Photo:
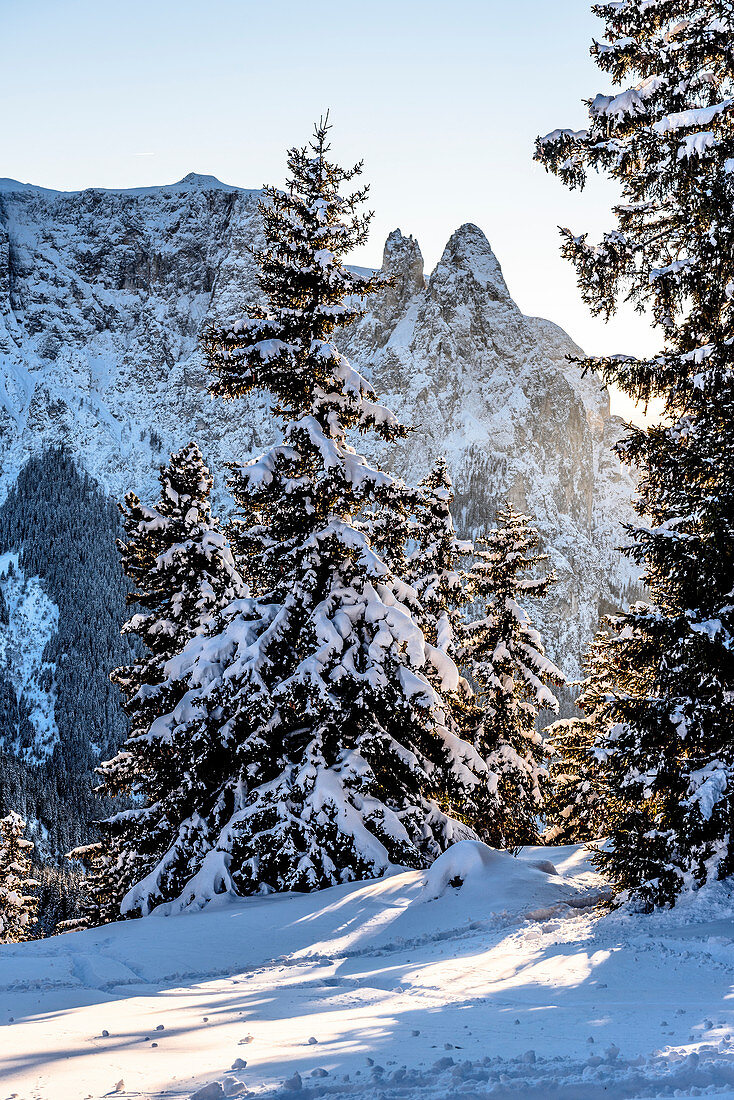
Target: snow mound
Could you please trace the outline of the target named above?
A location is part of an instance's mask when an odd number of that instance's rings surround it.
[[[426,873],[423,889],[417,901],[431,902],[446,896],[451,890],[460,889],[463,901],[483,900],[490,911],[524,910],[537,904],[556,903],[567,898],[569,887],[556,873],[554,866],[548,860],[530,861],[519,859],[508,852],[496,849],[477,841],[466,840],[453,845],[437,859]]]

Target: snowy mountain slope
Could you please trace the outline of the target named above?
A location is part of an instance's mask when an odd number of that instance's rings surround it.
[[[25,575],[19,564],[18,554],[0,554],[0,595],[5,612],[0,618],[0,675],[12,689],[18,702],[22,700],[30,728],[28,732],[33,744],[12,743],[9,738],[10,729],[0,729],[0,747],[14,751],[18,755],[25,755],[32,750],[35,756],[48,756],[59,738],[54,712],[55,696],[54,666],[43,657],[46,646],[58,628],[58,608],[44,590],[39,578]]]
[[[598,880],[577,848],[524,850],[520,860],[467,841],[441,856],[428,873],[400,872],[374,882],[349,884],[312,894],[249,898],[178,917],[154,917],[0,949],[0,1095],[47,1100],[75,1100],[112,1095],[154,1098],[228,1095],[420,1100],[446,1100],[450,1097],[588,1100],[706,1095],[734,1096],[734,1010],[730,996],[734,946],[731,888],[717,883],[672,911],[651,916],[597,915],[590,906],[599,894]]]
[[[119,690],[109,680],[109,668],[128,663],[136,652],[129,636],[118,633],[126,615],[127,586],[120,569],[115,540],[121,532],[118,510],[88,475],[80,473],[73,459],[53,449],[29,459],[0,507],[0,817],[15,809],[32,823],[33,836],[43,857],[57,857],[90,838],[90,823],[109,812],[112,806],[93,793],[96,778],[91,774],[102,753],[106,759],[124,738],[128,726],[119,706]]]
[[[221,477],[225,460],[247,457],[273,439],[265,399],[257,397],[229,405],[209,399],[197,348],[197,335],[206,316],[231,317],[254,295],[251,247],[258,240],[257,192],[238,189],[194,174],[169,187],[62,194],[5,181],[0,189],[0,497],[29,455],[50,442],[65,441],[115,498],[130,488],[150,495],[159,461],[193,436]],[[552,323],[523,316],[511,299],[497,261],[480,229],[467,224],[453,235],[435,271],[426,283],[418,243],[395,232],[386,243],[384,267],[397,277],[362,322],[342,338],[346,348],[417,431],[394,458],[407,477],[418,478],[433,459],[444,452],[456,482],[459,523],[468,532],[491,524],[495,505],[504,496],[533,511],[563,582],[542,621],[550,632],[551,651],[571,672],[600,611],[623,600],[632,575],[613,548],[620,540],[618,520],[628,517],[632,484],[609,449],[621,423],[610,416],[606,392],[564,359],[579,349]]]

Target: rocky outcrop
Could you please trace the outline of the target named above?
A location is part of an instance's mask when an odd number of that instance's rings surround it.
[[[194,437],[222,478],[226,460],[244,458],[272,440],[273,432],[263,395],[231,404],[210,400],[196,343],[205,317],[232,317],[257,295],[251,249],[259,241],[258,192],[229,187],[209,177],[191,176],[173,186],[118,192],[94,190],[67,195],[0,180],[0,496],[8,489],[28,455],[51,442],[67,442],[87,469],[117,498],[130,487],[146,495],[153,491],[157,466],[172,450]],[[629,568],[613,548],[620,542],[619,520],[628,518],[631,482],[610,449],[622,423],[609,415],[608,395],[596,378],[583,378],[566,357],[580,351],[553,323],[523,316],[511,298],[499,264],[481,230],[465,224],[451,238],[435,270],[426,281],[418,242],[395,231],[385,245],[384,266],[394,277],[363,320],[343,335],[344,348],[415,432],[386,458],[414,481],[439,454],[446,454],[456,484],[458,525],[469,534],[490,525],[496,504],[505,497],[534,515],[561,580],[553,605],[542,613],[552,652],[573,674],[583,641],[594,629],[599,612],[622,601],[632,579]]]

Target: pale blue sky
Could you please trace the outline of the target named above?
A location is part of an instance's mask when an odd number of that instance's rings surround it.
[[[354,262],[379,264],[385,235],[396,226],[418,238],[430,271],[453,229],[468,220],[484,229],[502,265],[510,290],[523,310],[556,320],[588,351],[642,353],[658,346],[645,321],[628,311],[608,325],[591,318],[578,293],[572,268],[558,257],[558,223],[597,235],[611,223],[612,186],[596,179],[584,194],[570,193],[532,161],[534,136],[559,126],[582,126],[586,117],[581,100],[609,87],[587,54],[591,39],[603,29],[586,0],[342,0],[207,0],[124,0],[0,0],[0,41],[4,44],[0,81],[0,175],[59,189],[136,186],[172,182],[195,170],[248,188],[283,180],[285,147],[306,140],[313,120],[328,106],[332,111],[334,153],[346,162],[363,156],[376,214],[371,241]]]

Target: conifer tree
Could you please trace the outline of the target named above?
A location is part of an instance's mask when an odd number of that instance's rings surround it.
[[[211,514],[212,478],[197,443],[191,442],[174,454],[159,473],[160,497],[153,508],[142,504],[136,494],[128,493],[120,509],[127,541],[119,540],[118,545],[123,570],[132,583],[128,603],[144,609],[125,625],[123,632],[136,634],[144,643],[152,659],[160,664],[181,651],[186,640],[206,627],[212,612],[242,594],[242,583],[236,571],[227,542]],[[121,669],[112,678],[119,683],[125,683]],[[136,676],[142,683],[146,674],[136,670]]]
[[[89,868],[87,916],[95,923],[119,918],[121,901],[127,890],[168,853],[168,873],[174,881],[179,868],[174,854],[179,830],[197,834],[201,793],[196,771],[206,772],[206,763],[220,748],[156,735],[154,719],[180,705],[189,685],[179,679],[175,659],[193,638],[203,635],[219,612],[244,596],[244,585],[235,567],[229,544],[210,512],[211,477],[196,443],[191,443],[173,455],[159,475],[161,494],[154,508],[141,503],[136,494],[129,493],[121,510],[127,539],[118,543],[124,571],[133,584],[127,601],[140,608],[122,629],[139,637],[145,649],[136,664],[114,670],[111,678],[121,687],[131,728],[129,738],[117,755],[97,768],[103,782],[99,790],[110,796],[134,795],[136,804],[101,823],[102,841],[73,850],[71,855]]]
[[[446,702],[434,682],[455,691],[459,673],[450,658],[426,640],[408,608],[416,593],[393,568],[401,556],[397,544],[386,550],[388,528],[404,531],[415,509],[416,493],[385,472],[369,465],[350,442],[356,433],[372,432],[389,441],[405,431],[331,341],[335,327],[358,319],[362,299],[379,285],[378,278],[364,279],[343,267],[344,256],[366,238],[370,217],[359,212],[367,189],[341,194],[362,166],[346,171],[328,159],[327,124],[320,123],[309,146],[289,151],[287,190],[268,188],[261,210],[266,244],[257,257],[267,309],[255,310],[229,328],[208,330],[204,343],[218,396],[235,399],[257,388],[270,392],[283,441],[237,470],[230,486],[240,510],[236,549],[263,619],[246,647],[227,644],[238,624],[227,623],[191,668],[191,682],[208,679],[210,690],[204,722],[211,737],[225,737],[234,747],[236,766],[221,788],[234,790],[238,807],[204,860],[191,849],[191,877],[176,904],[206,901],[213,893],[315,888],[382,873],[392,862],[423,867],[468,828],[452,811],[486,778],[486,767],[474,749],[451,732]],[[160,880],[147,880],[131,891],[125,905],[140,913],[173,895]],[[164,720],[171,736],[192,725],[187,714],[170,714]]]
[[[631,428],[620,447],[621,456],[639,467],[639,526],[631,530],[630,557],[641,566],[650,597],[611,624],[620,643],[615,650],[607,781],[627,806],[612,830],[609,847],[597,858],[610,877],[620,901],[630,896],[645,908],[673,904],[678,893],[734,871],[734,599],[734,340],[734,172],[734,24],[730,5],[716,0],[626,0],[593,8],[606,24],[604,38],[591,47],[595,62],[618,83],[628,85],[615,95],[598,95],[588,103],[590,124],[585,131],[557,130],[538,141],[536,157],[571,187],[583,187],[589,167],[604,171],[621,186],[622,200],[613,210],[618,224],[596,246],[564,229],[563,253],[576,265],[582,292],[594,313],[610,316],[621,296],[648,310],[661,334],[662,350],[650,358],[615,356],[582,361],[638,402],[661,401],[664,419],[647,429]]]
[[[527,519],[508,504],[497,511],[496,528],[475,544],[474,557],[467,574],[467,594],[479,616],[461,627],[459,660],[475,688],[478,703],[472,735],[474,744],[496,779],[482,834],[493,846],[506,848],[539,842],[538,818],[543,813],[547,771],[547,752],[536,726],[540,709],[558,710],[558,702],[548,685],[564,683],[562,672],[545,656],[540,634],[533,626],[523,600],[543,598],[556,577],[551,572],[543,577],[533,575],[545,557],[537,552],[538,535]]]
[[[25,838],[26,823],[19,814],[12,812],[0,820],[0,943],[15,943],[31,938],[36,920],[37,899],[33,893],[39,884],[32,876],[31,855],[34,848],[33,842]]]
[[[411,548],[405,562],[405,574],[416,594],[411,610],[427,641],[456,662],[463,614],[467,603],[467,594],[463,583],[460,563],[472,550],[471,543],[457,537],[452,516],[453,488],[445,459],[440,458],[419,485],[414,514],[407,533]],[[427,674],[447,702],[447,721],[453,734],[462,736],[475,727],[477,716],[477,700],[466,678],[461,674],[455,688],[449,691],[443,688],[440,669],[429,669]],[[470,795],[466,794],[462,814],[474,823],[475,830],[482,836],[487,813],[488,783],[483,783]]]
[[[611,696],[610,667],[614,639],[602,629],[589,645],[585,658],[586,674],[576,704],[583,714],[554,722],[545,731],[550,754],[550,782],[545,804],[546,830],[542,836],[546,843],[565,844],[591,841],[607,835],[611,828],[618,801],[614,792],[605,781],[609,733],[611,728],[610,707]]]
[[[451,511],[453,490],[445,459],[441,458],[435,464],[429,475],[420,483],[421,496],[417,505],[414,529],[415,546],[407,566],[407,576],[418,595],[417,618],[425,636],[433,644],[453,656],[456,630],[465,601],[459,563],[460,558],[470,550],[470,544],[457,538]]]

